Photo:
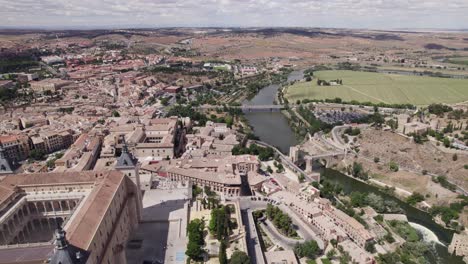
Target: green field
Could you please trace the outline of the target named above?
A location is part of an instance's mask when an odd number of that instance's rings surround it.
[[[389,104],[399,104],[408,103],[416,105],[427,105],[433,103],[454,103],[468,101],[468,80],[416,76],[350,71],[318,71],[314,73],[314,79],[310,82],[300,82],[288,87],[285,97],[291,102],[304,99],[332,99],[338,97],[345,101],[350,101],[355,100],[361,102],[370,102],[377,103],[381,102]],[[342,79],[344,85],[334,86],[317,86],[317,78],[328,81],[336,79]]]
[[[468,57],[451,57],[453,58],[448,58],[447,61],[451,63],[463,65],[468,65]]]

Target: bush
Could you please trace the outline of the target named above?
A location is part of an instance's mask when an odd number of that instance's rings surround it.
[[[360,134],[361,132],[359,128],[355,128],[349,127],[345,129],[344,133],[352,136],[356,136]]]
[[[453,161],[457,161],[458,159],[458,158],[457,154],[453,154],[452,159]]]
[[[446,176],[437,176],[432,178],[433,182],[438,183],[443,187],[452,191],[455,191],[456,189],[456,185],[453,184],[448,181]]]
[[[229,264],[251,264],[249,256],[244,252],[236,250],[232,255],[230,261],[229,259]]]
[[[425,200],[424,196],[422,194],[415,192],[413,194],[408,197],[407,197],[406,201],[411,205],[414,205]]]
[[[374,157],[374,162],[377,163],[381,160],[380,159],[379,157]]]
[[[390,232],[388,233],[384,236],[385,241],[389,242],[387,243],[391,243],[395,242],[395,240],[391,233]]]
[[[395,232],[396,233],[404,239],[409,242],[414,242],[419,241],[420,238],[416,230],[412,227],[406,222],[394,220],[392,220],[388,222],[390,226]]]
[[[389,169],[394,172],[397,172],[399,169],[399,165],[396,163],[392,161],[389,163]]]
[[[375,215],[374,220],[375,220],[380,223],[383,222],[384,218],[383,215],[380,214],[376,216]]]

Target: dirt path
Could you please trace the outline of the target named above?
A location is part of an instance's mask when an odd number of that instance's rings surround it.
[[[348,85],[342,85],[354,91],[355,92],[356,92],[365,96],[376,100],[384,103],[389,104],[389,103],[376,97],[366,94]]]

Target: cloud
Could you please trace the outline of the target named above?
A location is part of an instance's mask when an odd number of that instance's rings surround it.
[[[0,0],[0,25],[7,26],[32,27],[97,27],[152,26],[156,27],[165,26],[288,26],[333,27],[382,28],[396,28],[400,27],[413,28],[421,27],[426,28],[468,28],[468,0],[448,0],[444,1],[426,0],[311,0],[307,1],[303,0],[39,0]]]

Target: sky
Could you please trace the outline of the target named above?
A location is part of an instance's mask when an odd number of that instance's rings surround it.
[[[0,0],[0,27],[37,28],[81,28],[85,29],[98,28],[151,27],[306,27],[351,28],[394,29],[412,28],[468,29],[468,0],[309,0],[166,0]]]

